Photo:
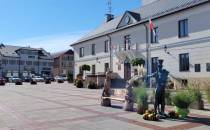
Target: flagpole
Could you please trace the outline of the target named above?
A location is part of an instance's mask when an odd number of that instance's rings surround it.
[[[152,73],[151,68],[151,30],[152,32],[150,25],[151,18],[149,18],[149,29],[148,33],[149,31],[148,38],[149,36],[148,41],[149,41],[148,44],[148,60],[147,58],[148,62],[148,71],[149,77],[148,75],[149,81],[149,88],[152,88],[152,82],[151,77]]]

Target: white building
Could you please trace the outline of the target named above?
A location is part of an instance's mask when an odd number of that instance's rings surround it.
[[[50,75],[52,71],[53,59],[50,54],[43,49],[38,49],[27,47],[23,47],[15,46],[0,44],[0,75],[5,77],[16,76],[27,76],[32,74],[39,75]]]
[[[136,57],[143,58],[146,62],[147,52],[146,46],[149,41],[151,44],[151,52],[153,72],[155,69],[157,58],[164,60],[164,67],[169,71],[172,76],[183,79],[196,78],[210,78],[210,0],[154,0],[150,3],[145,3],[141,8],[125,12],[124,14],[113,19],[109,19],[98,28],[87,35],[78,41],[72,44],[75,52],[75,75],[79,73],[79,67],[85,64],[90,65],[92,69],[91,72],[94,73],[105,72],[107,67],[113,68],[113,71],[119,73],[119,78],[128,79],[132,76],[133,70],[129,62],[132,58]],[[150,17],[155,25],[155,29],[157,36],[150,36],[148,27]],[[111,49],[109,49],[109,43],[111,43]]]

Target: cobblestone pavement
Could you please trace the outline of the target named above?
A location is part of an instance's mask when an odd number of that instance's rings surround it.
[[[20,86],[16,86],[13,84],[8,84],[5,86],[0,87],[0,130],[153,130],[151,129],[160,130],[181,130],[185,129],[194,130],[210,130],[210,111],[193,111],[190,118],[186,120],[162,120],[158,122],[146,121],[141,118],[143,117],[133,112],[126,112],[122,110],[122,102],[112,102],[113,106],[112,108],[100,107],[100,96],[101,90],[97,90],[79,89],[74,87],[70,84],[66,83],[62,84],[53,83],[50,85],[46,85],[42,83],[33,86],[25,83],[24,85]]]

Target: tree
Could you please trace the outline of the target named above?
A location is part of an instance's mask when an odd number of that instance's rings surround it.
[[[72,73],[68,71],[67,77],[67,81],[70,83],[73,83],[73,74]]]
[[[136,58],[131,61],[132,66],[136,66],[141,65],[139,66],[143,65],[144,67],[145,63],[144,59],[140,58]]]
[[[82,70],[84,71],[84,78],[86,78],[86,71],[90,71],[90,66],[85,64],[85,65],[82,66]]]
[[[85,71],[90,71],[90,66],[85,64],[85,65],[82,66],[82,70]]]

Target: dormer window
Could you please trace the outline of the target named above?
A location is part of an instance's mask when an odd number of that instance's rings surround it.
[[[130,20],[130,18],[131,17],[127,16],[125,18],[125,23],[128,24],[129,24]]]

